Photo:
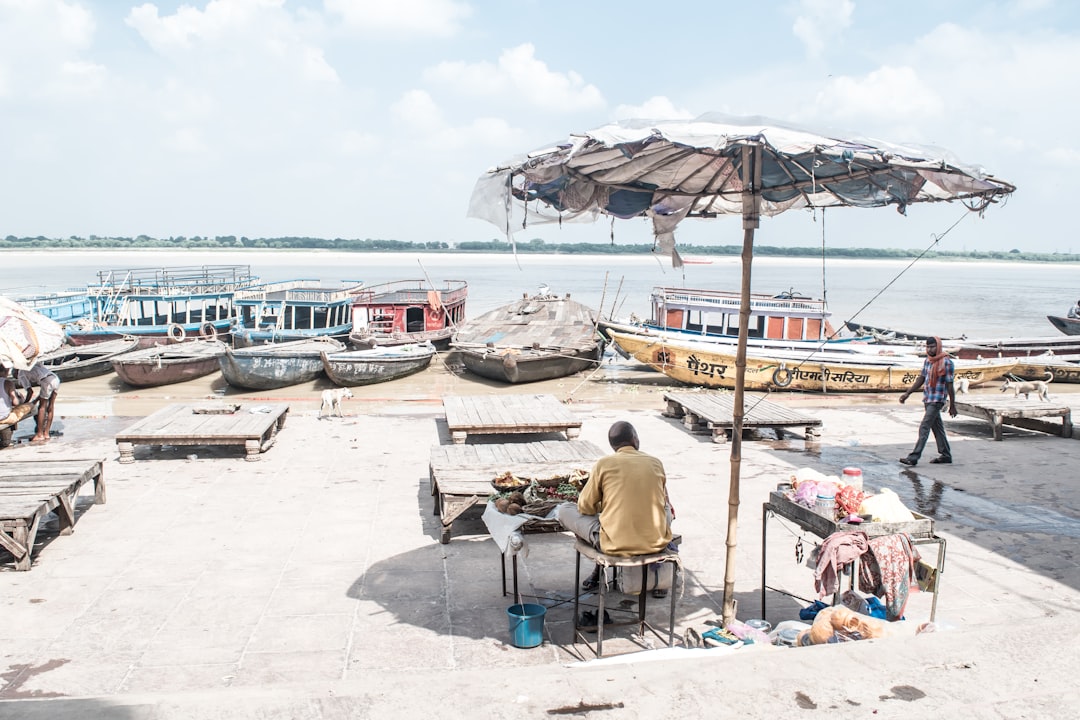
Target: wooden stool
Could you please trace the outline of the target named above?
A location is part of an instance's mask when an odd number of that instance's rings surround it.
[[[644,636],[646,627],[662,640],[662,635],[646,619],[647,590],[648,578],[647,566],[656,563],[671,563],[673,567],[672,574],[672,586],[669,590],[670,604],[667,643],[669,647],[673,646],[677,582],[681,568],[681,559],[677,552],[667,550],[654,554],[631,556],[607,555],[578,538],[575,544],[575,559],[574,644],[580,639],[591,647],[591,643],[582,632],[579,614],[580,596],[580,563],[582,555],[602,567],[597,616],[597,635],[595,652],[598,659],[602,656],[602,647],[605,629],[604,616],[607,590],[606,573],[607,568],[615,567],[619,568],[640,567],[642,571],[642,585],[638,598],[637,619],[629,622],[612,622],[612,627],[637,624],[639,635]]]

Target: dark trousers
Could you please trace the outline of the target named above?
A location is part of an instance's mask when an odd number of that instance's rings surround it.
[[[927,443],[930,433],[934,435],[939,455],[947,459],[951,459],[951,449],[946,435],[941,413],[945,402],[924,403],[924,416],[920,424],[918,439],[915,447],[908,457],[916,461],[920,458]]]

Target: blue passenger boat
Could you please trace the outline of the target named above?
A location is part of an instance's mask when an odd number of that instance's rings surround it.
[[[262,284],[237,291],[234,296],[237,315],[232,333],[234,347],[242,348],[265,343],[319,338],[325,337],[345,341],[352,329],[352,304],[354,295],[364,286],[360,281],[348,281],[330,286],[315,280],[291,280]]]

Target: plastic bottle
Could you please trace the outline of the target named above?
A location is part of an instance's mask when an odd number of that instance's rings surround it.
[[[835,499],[836,487],[831,483],[819,483],[814,511],[818,514],[831,520],[835,520],[835,510],[836,506]]]
[[[844,482],[847,486],[851,486],[858,491],[862,491],[863,487],[863,479],[861,469],[853,467],[845,467],[842,472]]]

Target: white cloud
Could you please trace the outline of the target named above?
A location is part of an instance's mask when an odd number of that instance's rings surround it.
[[[854,6],[853,0],[800,0],[798,14],[792,29],[793,33],[805,45],[808,56],[816,58],[821,55],[828,44],[836,40],[851,25]]]
[[[446,0],[325,0],[324,6],[328,13],[339,15],[347,27],[370,32],[386,32],[403,35],[446,37],[456,34],[461,28],[461,21],[472,15],[472,9],[468,4]]]
[[[431,96],[423,90],[412,90],[407,92],[395,103],[391,107],[391,112],[406,125],[417,130],[426,131],[443,128],[444,124],[442,112]]]
[[[82,97],[99,89],[105,77],[104,67],[86,61],[81,55],[91,46],[96,30],[94,16],[82,5],[62,0],[0,0],[0,97],[47,95],[54,99],[61,99],[70,93]],[[79,86],[72,83],[73,76],[83,74],[88,84]]]
[[[887,119],[894,123],[937,116],[943,112],[945,105],[937,93],[923,82],[913,68],[884,66],[860,78],[844,76],[832,79],[817,96],[816,105],[818,114],[845,122],[872,119]]]
[[[569,71],[563,73],[550,70],[546,63],[536,58],[534,45],[526,43],[502,52],[496,64],[486,63],[444,62],[424,72],[425,81],[437,84],[450,91],[478,96],[505,96],[509,94],[533,106],[556,112],[572,112],[602,108],[606,103],[598,88],[586,82],[577,72]]]
[[[676,108],[670,99],[664,96],[653,96],[640,105],[619,105],[615,110],[614,119],[618,120],[638,118],[659,120],[676,119],[690,119],[698,115],[682,108]]]

